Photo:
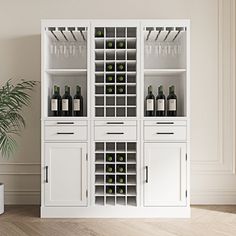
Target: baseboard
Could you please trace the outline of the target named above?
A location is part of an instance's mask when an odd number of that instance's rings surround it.
[[[4,200],[6,205],[39,205],[40,203],[40,191],[5,191]]]
[[[192,193],[191,196],[191,205],[236,205],[236,191],[227,191],[223,190],[225,191],[209,191],[196,193]]]

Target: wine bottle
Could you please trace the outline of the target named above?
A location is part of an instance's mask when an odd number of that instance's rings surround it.
[[[121,153],[119,154],[117,154],[117,162],[124,162],[125,160],[125,154]]]
[[[163,86],[161,86],[163,85],[159,86],[158,90],[158,94],[156,98],[156,116],[165,116],[165,96],[163,92]]]
[[[114,183],[114,176],[107,176],[106,178],[106,182],[112,184],[110,183]]]
[[[72,116],[72,98],[70,94],[70,88],[69,86],[65,86],[65,93],[62,98],[62,115],[65,116]]]
[[[114,154],[108,154],[110,153],[106,154],[106,161],[109,162],[114,162]]]
[[[124,85],[120,85],[115,88],[117,88],[116,91],[117,94],[125,94],[125,86]]]
[[[60,94],[60,88],[58,86],[54,85],[54,93],[51,99],[51,111],[53,116],[60,116],[61,114],[61,104],[62,102]]]
[[[125,63],[117,63],[117,71],[125,71]]]
[[[177,96],[175,94],[175,88],[174,86],[170,86],[169,89],[169,94],[167,98],[167,116],[177,116]]]
[[[110,173],[114,172],[114,169],[112,165],[107,165],[106,170],[106,171]]]
[[[123,74],[118,74],[117,77],[116,81],[118,82],[116,83],[125,83],[125,75]]]
[[[107,74],[106,77],[106,83],[114,83],[115,82],[114,75],[112,74]]]
[[[115,87],[111,85],[108,86],[107,84],[106,89],[106,94],[115,94]]]
[[[125,171],[125,166],[123,165],[118,165],[117,168],[117,172],[122,173],[126,172]]]
[[[146,97],[146,116],[154,116],[155,114],[154,109],[155,111],[154,107],[155,109],[155,97],[152,92],[152,86],[149,86],[148,89],[148,95]]]
[[[106,66],[106,71],[114,71],[115,70],[115,66],[114,63],[107,63]]]
[[[74,97],[74,116],[83,116],[83,97],[81,95],[81,88],[80,86],[76,86],[76,93]]]
[[[125,41],[124,40],[120,40],[118,41],[117,41],[116,45],[117,49],[125,49]]]
[[[109,194],[114,194],[114,188],[109,186],[107,187],[106,188],[106,193]]]
[[[117,182],[120,183],[125,183],[125,176],[121,175],[118,175],[117,178]]]
[[[117,193],[120,194],[125,194],[125,188],[121,186],[118,186],[117,189]]]
[[[110,40],[106,42],[106,48],[109,49],[114,49],[115,48],[115,44],[114,41],[110,41]]]
[[[104,37],[104,31],[101,29],[96,29],[95,32],[95,37]]]

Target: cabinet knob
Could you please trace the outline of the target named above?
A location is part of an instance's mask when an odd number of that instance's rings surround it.
[[[108,132],[105,134],[112,135],[123,135],[125,133],[121,132]]]
[[[73,135],[75,133],[73,132],[57,132],[58,135],[62,134],[69,135]]]
[[[172,132],[158,132],[155,134],[160,135],[174,135],[174,133]]]

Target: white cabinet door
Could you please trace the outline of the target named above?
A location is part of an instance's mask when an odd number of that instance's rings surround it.
[[[45,206],[87,206],[87,199],[86,195],[87,187],[87,163],[86,158],[87,148],[87,144],[83,143],[46,143],[45,146],[45,199]]]
[[[145,166],[144,167],[145,176],[144,183],[144,206],[182,206],[186,205],[186,144],[182,143],[145,143],[144,150],[145,154],[144,161]]]

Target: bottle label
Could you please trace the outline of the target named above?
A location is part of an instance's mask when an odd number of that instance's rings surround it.
[[[56,99],[51,99],[51,111],[57,111],[58,109],[58,100]]]
[[[62,110],[64,111],[68,111],[69,109],[68,102],[69,104],[68,99],[62,99]]]
[[[168,102],[168,110],[171,111],[176,111],[176,99],[169,99]]]
[[[157,105],[157,110],[160,111],[164,111],[165,109],[165,100],[163,99],[159,99],[158,98],[157,103],[156,107]]]
[[[152,99],[147,99],[146,103],[147,101],[147,111],[154,111],[154,100]]]
[[[80,111],[80,99],[74,99],[74,111]]]

